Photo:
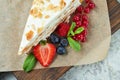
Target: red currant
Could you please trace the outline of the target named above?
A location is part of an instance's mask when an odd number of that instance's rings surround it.
[[[81,21],[76,21],[76,27],[81,27],[82,23]]]
[[[73,21],[75,22],[80,20],[80,17],[76,15],[73,16]]]
[[[85,37],[87,35],[88,31],[85,27],[84,29],[86,29],[80,34],[83,34]]]
[[[87,21],[89,20],[83,20],[82,23],[83,26],[88,27],[89,22]]]
[[[77,16],[79,16],[80,19],[81,17],[83,16],[79,13],[74,14]]]
[[[91,2],[89,2],[88,7],[91,9],[95,8],[95,3]]]
[[[86,36],[85,36],[82,34],[78,34],[76,35],[72,38],[78,41],[85,42],[86,40]]]
[[[88,3],[92,0],[85,0],[85,3]]]
[[[95,8],[95,4],[91,1],[93,0],[85,0],[86,7],[83,7],[82,5],[77,8],[75,13],[73,17],[73,21],[76,22],[76,27],[74,28],[74,32],[79,28],[77,27],[82,27],[80,26],[84,27],[84,31],[80,33],[75,35],[75,36],[72,37],[73,39],[81,42],[85,42],[86,40],[86,39],[88,32],[88,24],[89,24],[88,20],[88,16],[86,14],[90,13],[91,9]]]
[[[89,7],[85,7],[84,12],[86,13],[90,13],[90,8]]]
[[[72,37],[72,38],[77,41],[78,41],[77,37],[75,36]]]
[[[82,20],[88,20],[88,16],[85,14],[82,15]]]
[[[80,41],[82,42],[86,42],[86,37],[85,37]]]
[[[80,34],[76,35],[77,39],[79,39],[81,42],[82,40],[84,37],[84,36],[85,35]]]
[[[82,33],[78,34],[77,33],[74,37],[73,35],[73,39],[78,41],[85,42],[86,40],[87,30],[88,29],[84,28],[85,29]],[[77,28],[79,27],[75,27],[74,32]]]
[[[77,9],[78,12],[81,13],[82,13],[82,12],[84,8],[81,4]]]

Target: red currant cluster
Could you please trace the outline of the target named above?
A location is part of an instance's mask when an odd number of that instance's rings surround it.
[[[88,29],[88,25],[89,23],[87,14],[90,13],[91,10],[95,8],[95,3],[91,0],[83,0],[85,1],[85,5],[83,5],[85,6],[81,5],[76,9],[74,16],[73,14],[72,22],[73,20],[76,24],[76,28],[75,26],[74,32],[78,27],[82,27],[80,26],[84,27],[84,31],[82,33],[78,34],[77,33],[74,37],[73,35],[73,39],[77,40],[78,41],[85,42],[86,40],[87,33]]]

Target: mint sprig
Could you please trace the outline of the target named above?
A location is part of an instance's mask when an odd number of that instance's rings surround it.
[[[67,36],[74,35],[74,32],[73,31],[76,25],[75,21],[74,23],[73,21],[68,32]]]
[[[80,27],[74,31],[74,29],[76,25],[75,21],[74,23],[73,21],[72,23],[69,30],[67,35],[67,39],[69,43],[70,46],[77,51],[79,51],[81,48],[81,46],[79,42],[71,38],[77,34],[79,34],[84,31],[84,28],[82,27]]]
[[[78,51],[82,48],[81,47],[80,43],[76,41],[70,37],[67,38],[69,43],[71,47],[77,51]]]

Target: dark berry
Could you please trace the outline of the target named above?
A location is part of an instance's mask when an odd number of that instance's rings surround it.
[[[66,38],[62,38],[64,39],[61,39],[60,44],[64,47],[68,46],[68,40]]]
[[[51,34],[50,37],[50,41],[55,44],[60,42],[60,38],[55,34]]]
[[[62,55],[67,53],[67,50],[62,46],[58,46],[57,49],[57,54]]]
[[[90,8],[89,7],[85,7],[84,10],[85,13],[90,13]]]
[[[80,17],[76,15],[73,16],[73,21],[75,22],[80,20]]]

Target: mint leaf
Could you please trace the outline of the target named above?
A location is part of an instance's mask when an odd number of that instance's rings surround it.
[[[67,36],[70,36],[70,34],[74,35],[74,32],[73,31],[76,25],[75,21],[74,23],[73,21],[68,32]]]
[[[37,61],[35,57],[32,53],[30,53],[25,60],[23,66],[24,71],[26,72],[30,72],[34,67],[35,66]]]
[[[76,41],[70,37],[67,38],[70,46],[77,51],[80,51],[81,47],[80,43]]]
[[[71,35],[74,36],[76,34],[72,31],[71,30]]]
[[[75,30],[74,34],[81,34],[79,33],[83,32],[84,29],[85,28],[81,27],[79,28],[76,30]]]

